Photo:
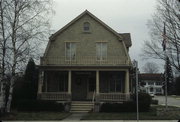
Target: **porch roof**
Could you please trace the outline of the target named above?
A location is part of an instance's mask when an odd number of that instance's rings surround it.
[[[51,65],[38,65],[39,69],[40,69],[44,70],[42,69],[49,70],[60,70],[58,69],[65,70],[69,69],[74,70],[93,70],[97,69],[102,70],[107,70],[105,69],[110,70],[120,70],[129,69],[133,67],[129,65],[117,66],[59,66],[55,65],[57,66]]]

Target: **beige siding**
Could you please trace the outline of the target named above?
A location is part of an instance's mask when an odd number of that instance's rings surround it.
[[[84,16],[74,23],[69,27],[65,30],[59,34],[55,40],[50,42],[49,48],[45,57],[61,57],[65,56],[65,42],[71,41],[73,42],[77,42],[76,56],[96,56],[96,42],[103,41],[107,42],[107,57],[112,56],[114,56],[119,59],[128,59],[129,57],[126,53],[126,49],[125,49],[122,41],[121,43],[118,39],[118,37],[111,32],[106,29],[106,28],[96,21],[89,16],[88,15],[84,15]],[[85,22],[89,22],[90,24],[90,29],[91,29],[90,33],[87,33],[83,32],[83,23]]]

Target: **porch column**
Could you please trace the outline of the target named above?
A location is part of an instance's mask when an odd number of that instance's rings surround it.
[[[96,74],[96,94],[99,94],[99,71],[97,69]]]
[[[39,75],[38,88],[38,93],[42,93],[42,89],[44,77],[44,71],[40,71]]]
[[[68,73],[68,93],[71,94],[71,69]]]
[[[129,91],[129,70],[126,70],[125,81],[125,93],[127,93],[128,95]]]

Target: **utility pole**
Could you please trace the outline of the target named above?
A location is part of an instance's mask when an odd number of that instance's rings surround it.
[[[138,97],[138,89],[139,91],[138,86],[138,63],[135,59],[133,62],[133,63],[135,70],[136,84],[136,101],[137,115],[137,122],[139,122],[139,105],[138,102],[139,104]]]

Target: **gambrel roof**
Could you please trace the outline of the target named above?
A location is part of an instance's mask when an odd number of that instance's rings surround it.
[[[118,37],[119,41],[124,41],[124,42],[126,46],[126,47],[130,47],[132,45],[131,42],[130,33],[118,33],[114,30],[99,19],[87,10],[86,10],[78,16],[62,28],[55,33],[51,35],[52,36],[48,39],[53,40],[59,35],[59,34],[65,30],[70,26],[81,18],[85,15],[88,15],[93,18],[93,19],[99,23],[104,27],[111,32],[116,36]]]

